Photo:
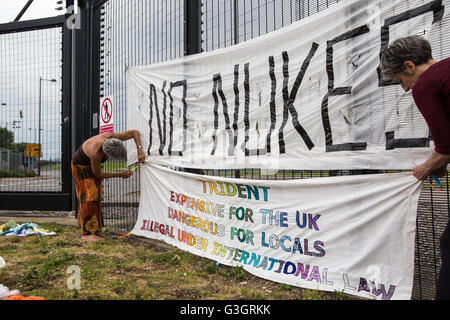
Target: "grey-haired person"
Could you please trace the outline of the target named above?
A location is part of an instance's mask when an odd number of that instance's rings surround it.
[[[450,159],[450,57],[437,62],[433,57],[431,45],[426,39],[420,36],[415,35],[397,39],[385,49],[381,56],[380,70],[383,78],[394,80],[400,84],[406,93],[411,90],[415,103],[426,121],[431,133],[435,148],[425,162],[414,167],[412,172],[415,177],[420,180],[426,179],[433,174],[439,177],[445,175]],[[442,262],[436,290],[436,299],[450,299],[450,222],[441,237],[440,244]]]
[[[135,130],[129,130],[123,132],[99,134],[88,139],[79,147],[72,157],[71,166],[74,179],[78,203],[77,213],[78,225],[81,229],[82,239],[95,241],[100,240],[105,237],[100,231],[103,226],[103,222],[101,210],[101,202],[103,193],[102,188],[102,180],[109,178],[128,178],[132,175],[133,171],[129,170],[124,170],[120,172],[103,172],[102,165],[107,159],[126,159],[127,153],[123,141],[134,139],[138,154],[138,159],[139,163],[144,163],[145,159],[145,154],[142,148],[139,131]]]

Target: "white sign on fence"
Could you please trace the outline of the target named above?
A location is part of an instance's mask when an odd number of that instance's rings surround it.
[[[217,261],[224,265],[241,266],[249,272],[263,278],[295,286],[328,291],[342,291],[349,294],[375,299],[410,299],[413,281],[415,225],[418,200],[422,184],[409,173],[332,177],[285,181],[261,181],[205,176],[179,172],[153,165],[141,165],[141,196],[137,221],[132,234],[164,241],[188,252]]]

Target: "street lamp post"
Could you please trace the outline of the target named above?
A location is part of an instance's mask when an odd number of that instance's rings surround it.
[[[1,103],[0,105],[3,106],[7,106],[7,104],[5,103]],[[7,128],[7,122],[4,122],[5,123],[5,128]],[[3,123],[3,122],[2,122],[2,123]]]
[[[54,83],[58,82],[57,81],[56,79],[45,79],[41,77],[40,76],[39,89],[39,119],[38,138],[39,151],[38,160],[38,174],[40,177],[40,160],[42,152],[41,139],[41,112],[42,96],[41,92],[42,86],[42,81],[46,81]]]

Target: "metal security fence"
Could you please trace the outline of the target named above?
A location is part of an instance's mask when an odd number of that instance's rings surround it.
[[[61,138],[62,134],[61,105],[61,83],[62,37],[61,28],[52,28],[47,29],[5,34],[0,35],[0,96],[6,98],[2,103],[0,111],[1,122],[0,126],[4,133],[1,146],[13,153],[22,155],[20,166],[10,167],[2,169],[4,178],[0,178],[0,191],[30,191],[34,192],[47,191],[61,192]],[[6,179],[12,177],[21,177],[21,179]]]
[[[184,1],[180,0],[156,1],[137,1],[120,0],[116,1],[108,1],[98,8],[101,17],[100,34],[100,77],[99,97],[113,97],[115,111],[114,130],[118,132],[127,130],[126,123],[127,102],[126,81],[126,67],[132,65],[145,65],[178,58],[184,55]],[[104,181],[103,216],[105,225],[117,229],[129,231],[137,217],[137,213],[139,198],[139,174],[135,174],[127,180],[119,179],[108,179]],[[104,169],[111,171],[121,170],[126,164],[122,161],[110,160],[104,165]]]
[[[202,50],[207,51],[222,48],[252,39],[283,27],[303,18],[310,16],[327,8],[331,5],[338,2],[338,0],[273,0],[251,0],[247,1],[235,0],[202,0]]]
[[[20,13],[15,21],[0,24],[0,148],[1,152],[0,179],[0,209],[45,210],[69,210],[71,189],[69,151],[69,135],[70,125],[66,119],[70,119],[69,109],[70,85],[70,35],[64,25],[65,15],[34,20],[20,21]]]
[[[281,28],[330,7],[339,1],[313,0],[159,0],[151,1],[129,0],[93,1],[92,15],[99,18],[98,28],[94,30],[94,36],[98,33],[98,56],[92,62],[98,72],[92,75],[93,85],[97,85],[98,91],[94,91],[93,104],[98,103],[98,98],[113,95],[117,110],[115,121],[115,131],[127,130],[126,121],[127,100],[125,70],[128,65],[144,65],[174,59],[185,55],[223,48],[245,41]],[[436,191],[425,184],[419,200],[415,253],[415,273],[413,293],[413,299],[434,299],[435,286],[440,266],[439,239],[447,222],[450,210],[448,174],[442,180],[444,188]],[[111,228],[125,232],[130,231],[136,221],[139,199],[139,175],[135,174],[131,180],[113,179],[106,182],[104,188],[103,214],[105,225]],[[379,173],[383,171],[355,170],[321,171],[287,170],[274,171],[257,169],[203,170],[206,175],[267,180],[278,180],[301,179],[328,176]],[[110,161],[105,164],[106,170],[118,170],[123,167],[123,163]],[[94,124],[90,133],[93,134],[97,132]],[[405,1],[405,7],[410,6],[409,1]],[[92,118],[97,111],[93,107]]]

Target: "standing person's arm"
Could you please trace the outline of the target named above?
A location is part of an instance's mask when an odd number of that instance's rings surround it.
[[[431,156],[427,160],[426,162],[420,165],[413,168],[412,172],[415,177],[419,180],[423,180],[433,173],[439,177],[445,175],[446,168],[450,161],[450,155],[441,154],[435,151],[433,151]]]
[[[427,83],[427,85],[423,85],[418,88],[413,90],[414,99],[428,125],[435,145],[435,149],[430,156],[424,163],[417,166],[412,170],[414,176],[419,180],[423,180],[433,173],[438,172],[442,175],[450,161],[450,117],[446,112],[446,107],[441,96],[442,92],[450,96],[450,84],[444,86],[434,83]],[[438,90],[444,87],[445,89]]]
[[[126,178],[130,177],[133,173],[133,171],[129,170],[125,170],[121,172],[113,173],[103,172],[102,170],[101,163],[101,159],[100,159],[96,157],[91,157],[91,165],[92,171],[95,177],[99,179],[112,178],[120,177],[125,179]]]

